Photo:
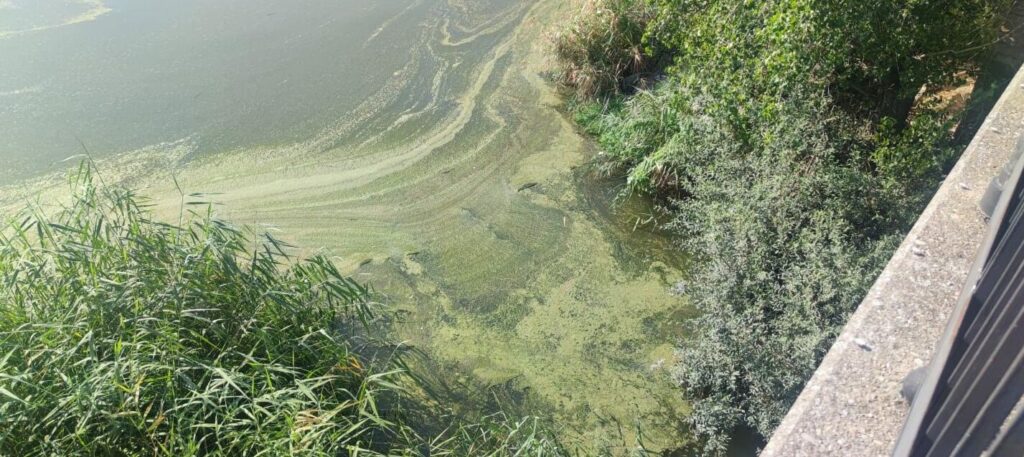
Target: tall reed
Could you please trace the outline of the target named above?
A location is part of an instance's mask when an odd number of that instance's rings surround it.
[[[438,414],[428,420],[454,423],[430,437],[419,436],[411,417],[431,417],[406,409],[410,382],[404,365],[380,338],[375,319],[382,310],[368,299],[368,288],[342,275],[326,257],[316,256],[300,261],[289,255],[290,246],[268,235],[243,230],[212,217],[209,210],[184,212],[180,225],[167,224],[151,217],[144,202],[129,190],[95,184],[91,167],[84,165],[72,180],[72,201],[57,211],[26,210],[0,232],[0,455],[21,456],[90,455],[113,456],[408,455],[552,455],[561,451],[530,420],[512,421],[495,416],[472,426]]]

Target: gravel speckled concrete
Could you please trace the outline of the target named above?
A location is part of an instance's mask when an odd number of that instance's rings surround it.
[[[986,231],[984,219],[978,208],[978,203],[990,180],[1006,162],[1017,140],[1024,131],[1024,72],[1022,68],[993,109],[985,123],[876,282],[764,450],[761,456],[778,457],[818,456],[888,456],[909,410],[899,393],[903,377],[913,369],[926,364],[945,325]]]

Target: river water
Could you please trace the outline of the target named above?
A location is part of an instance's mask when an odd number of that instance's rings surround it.
[[[0,0],[0,180],[4,203],[12,205],[53,186],[67,157],[87,151],[99,162],[102,175],[141,187],[163,213],[174,214],[181,202],[175,182],[186,192],[209,192],[221,216],[266,228],[308,250],[328,252],[349,273],[372,285],[387,303],[405,312],[399,336],[428,353],[459,385],[515,392],[528,411],[551,419],[567,444],[621,454],[635,446],[638,425],[651,449],[673,448],[688,439],[678,424],[687,409],[665,373],[688,311],[684,299],[670,294],[671,286],[683,278],[682,268],[665,239],[636,225],[651,213],[640,200],[615,200],[616,188],[586,172],[594,151],[559,110],[561,102],[541,75],[546,67],[544,29],[564,12],[564,2],[520,0],[78,0]]]

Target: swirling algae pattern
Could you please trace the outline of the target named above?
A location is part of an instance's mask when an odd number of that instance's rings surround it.
[[[58,19],[51,23],[35,24],[8,30],[0,29],[0,39],[23,34],[43,31],[93,21],[110,12],[112,10],[101,0],[75,0],[68,2],[78,5],[80,10],[72,15]],[[0,12],[5,11],[11,12],[22,8],[21,6],[13,0],[0,0]]]
[[[179,212],[180,198],[170,174],[185,192],[208,192],[221,215],[240,222],[260,224],[298,245],[329,251],[346,270],[368,282],[409,314],[400,335],[439,359],[456,364],[484,384],[513,384],[553,414],[567,443],[622,453],[635,446],[634,423],[641,422],[649,447],[669,447],[681,443],[677,417],[687,409],[659,366],[671,358],[681,300],[667,292],[683,275],[679,268],[649,256],[632,263],[625,261],[624,234],[614,231],[580,181],[578,170],[593,151],[558,109],[562,102],[541,75],[546,67],[543,28],[566,7],[563,2],[449,0],[445,3],[414,1],[400,15],[422,8],[435,8],[423,25],[418,47],[408,50],[408,60],[383,87],[334,124],[303,142],[195,157],[190,138],[116,157],[100,164],[105,175],[126,177],[156,199],[157,208],[171,217]],[[384,38],[394,21],[388,20],[369,37],[364,47]]]

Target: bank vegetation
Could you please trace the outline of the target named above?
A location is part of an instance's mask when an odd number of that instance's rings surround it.
[[[584,0],[573,3],[572,18],[552,32],[553,51],[559,64],[555,77],[570,96],[570,108],[583,129],[597,138],[608,170],[623,174],[627,191],[651,194],[667,210],[663,223],[675,233],[680,249],[696,259],[687,294],[702,316],[692,321],[692,336],[680,343],[674,375],[694,410],[688,421],[709,455],[722,453],[738,430],[752,430],[764,438],[771,434],[963,147],[955,132],[966,111],[986,98],[977,95],[970,101],[951,95],[974,82],[988,50],[1000,39],[1000,23],[1012,0],[768,0]]]

